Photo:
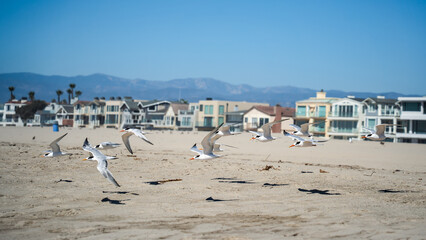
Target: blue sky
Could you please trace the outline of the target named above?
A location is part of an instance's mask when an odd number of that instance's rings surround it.
[[[394,91],[407,94],[426,94],[426,1],[394,1],[390,0],[354,1],[302,1],[269,0],[265,1],[213,0],[193,1],[177,0],[147,1],[69,0],[36,1],[0,0],[0,73],[21,72],[31,72],[49,75],[61,75],[70,76],[103,73],[131,79],[166,80],[191,77],[209,77],[235,84],[249,84],[255,86],[269,86],[288,85],[317,89],[328,89],[377,92]]]

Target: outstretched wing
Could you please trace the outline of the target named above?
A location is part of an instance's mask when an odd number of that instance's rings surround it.
[[[88,139],[86,138],[83,145],[83,150],[87,151],[91,153],[95,159],[101,160],[106,158],[107,157],[98,150],[92,147],[88,141]]]
[[[137,130],[139,129],[134,129],[133,133],[137,136],[145,141],[150,144],[153,145],[153,143],[148,140],[142,132],[143,131]]]
[[[223,125],[223,123],[221,124],[204,137],[201,143],[202,145],[204,154],[211,154],[213,150],[214,144],[214,142],[212,142],[212,138],[215,133],[217,133],[218,129]]]
[[[53,141],[50,145],[51,149],[52,147],[52,152],[60,152],[60,148],[58,144],[59,141],[69,133],[65,133],[65,134]]]
[[[129,138],[133,133],[134,132],[126,132],[126,133],[122,135],[122,139],[124,144],[129,152],[132,154],[133,154],[133,152],[130,145]]]
[[[196,144],[196,142],[190,150],[196,153],[200,154],[204,153],[202,151],[197,148]]]
[[[296,130],[297,131],[301,131],[301,127],[298,126],[294,124],[290,124],[289,126],[290,126]]]
[[[283,119],[276,121],[265,124],[261,127],[263,131],[263,136],[267,137],[265,138],[271,137],[271,127],[275,124],[279,123],[283,121],[288,120],[288,118],[284,119]]]
[[[364,127],[362,128],[368,131],[372,134],[375,134],[376,132],[377,131],[367,128]]]
[[[283,133],[284,135],[296,141],[306,142],[305,141],[307,140],[300,137],[289,133],[284,130]]]

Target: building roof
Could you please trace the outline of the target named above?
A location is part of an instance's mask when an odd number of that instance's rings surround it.
[[[189,106],[189,104],[179,103],[171,103],[170,107],[172,107],[172,109],[175,115],[177,115],[179,112],[179,110],[188,110]]]
[[[135,111],[139,110],[138,106],[138,102],[135,102],[131,99],[125,99],[123,104],[124,104],[130,109],[128,110]]]
[[[295,102],[298,103],[328,103],[330,104],[334,103],[334,102],[339,100],[339,98],[326,98],[322,99],[310,98],[311,99],[302,100]]]
[[[73,113],[74,112],[74,108],[73,105],[61,105],[62,109],[63,107],[67,113]],[[58,111],[60,109],[59,107]]]
[[[271,116],[275,116],[278,108],[279,109],[281,110],[281,115],[285,117],[294,117],[295,113],[295,108],[276,106],[262,106],[256,105],[258,106],[254,106],[246,112],[253,110],[251,109],[255,109],[266,114]]]
[[[85,106],[90,104],[92,102],[90,101],[86,101],[78,100],[80,101],[75,101],[77,102],[73,103],[73,106],[76,106],[78,104]]]
[[[377,104],[395,104],[397,101],[397,99],[393,99],[379,98],[368,98],[363,101],[365,102],[369,100],[370,100],[376,103]]]

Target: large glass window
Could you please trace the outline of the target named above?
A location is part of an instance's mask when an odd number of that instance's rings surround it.
[[[306,106],[297,106],[297,111],[296,116],[306,116]]]
[[[421,102],[403,102],[403,111],[421,111]]]
[[[205,105],[204,108],[204,114],[213,114],[213,105]]]
[[[326,106],[319,106],[318,111],[318,116],[321,117],[325,117],[326,115]]]
[[[224,117],[218,117],[218,125],[222,124],[223,122],[224,124]]]
[[[214,118],[210,117],[205,117],[204,120],[204,126],[207,127],[212,127],[213,126],[212,123],[212,119]]]
[[[219,115],[223,115],[224,113],[224,106],[223,105],[219,105]]]
[[[376,121],[376,119],[368,119],[368,126],[367,127],[373,130],[375,129]]]

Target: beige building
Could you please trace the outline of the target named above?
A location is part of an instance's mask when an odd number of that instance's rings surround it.
[[[198,102],[199,108],[198,114],[196,120],[195,127],[199,129],[206,128],[211,128],[219,125],[222,123],[226,123],[226,112],[233,112],[238,111],[247,110],[254,106],[258,105],[265,106],[270,106],[266,103],[242,102],[231,101],[213,100],[203,100]]]
[[[278,133],[285,129],[289,129],[290,127],[289,125],[294,123],[295,108],[275,106],[254,106],[245,113],[243,117],[244,121],[243,125],[245,131],[251,130],[252,131],[256,131],[265,124],[271,122],[287,118],[289,118],[289,120],[284,121],[279,124],[274,125],[271,132]]]
[[[316,93],[316,97],[312,97],[306,100],[303,100],[296,102],[296,113],[295,124],[298,125],[309,122],[309,123],[320,122],[319,124],[310,126],[310,132],[315,136],[321,136],[328,137],[328,131],[330,123],[327,119],[331,113],[332,104],[340,99],[338,98],[332,98],[326,97],[326,92],[322,91]]]

